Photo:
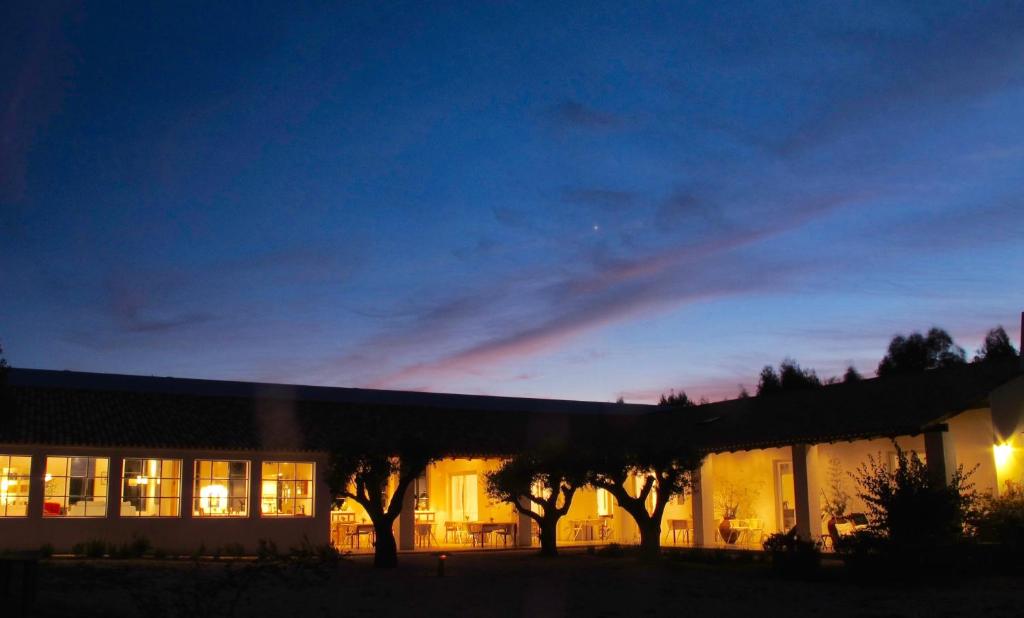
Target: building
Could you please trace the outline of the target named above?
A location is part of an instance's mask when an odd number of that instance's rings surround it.
[[[672,410],[655,406],[212,381],[21,369],[9,370],[0,429],[0,549],[36,549],[47,543],[60,552],[93,538],[120,544],[139,534],[168,552],[236,546],[252,552],[263,538],[282,548],[330,542],[355,552],[369,549],[371,534],[365,512],[353,504],[333,505],[322,474],[332,447],[428,418],[431,444],[444,453],[408,491],[397,527],[402,550],[471,547],[484,540],[488,547],[531,544],[530,522],[509,505],[488,501],[483,476],[510,455],[539,440],[584,441],[591,431],[627,431],[635,420],[652,413],[669,414],[674,434],[694,439],[706,455],[692,494],[673,500],[664,514],[663,539],[667,544],[758,546],[763,535],[795,526],[805,538],[819,537],[825,528],[821,508],[832,481],[852,484],[847,475],[870,456],[892,458],[893,441],[926,457],[931,473],[948,478],[959,463],[974,471],[976,488],[996,493],[1024,477],[1024,372],[1016,360],[966,366]],[[606,491],[578,491],[559,536],[560,543],[636,542],[637,527]],[[733,517],[733,533],[725,534],[718,527],[728,509]],[[854,498],[850,510],[863,510]]]

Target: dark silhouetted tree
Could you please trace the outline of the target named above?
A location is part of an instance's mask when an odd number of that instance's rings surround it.
[[[667,424],[671,417],[655,413],[641,420],[635,430],[604,446],[597,445],[586,458],[590,461],[588,481],[591,486],[605,490],[615,497],[620,507],[630,514],[640,530],[640,552],[647,557],[656,556],[660,551],[661,523],[666,506],[673,497],[683,494],[692,487],[694,472],[699,468],[702,457],[694,450],[679,439],[680,432],[674,430]],[[641,479],[639,489],[636,482],[637,478]]]
[[[908,336],[897,335],[890,342],[887,353],[878,365],[877,373],[880,377],[919,372],[932,369],[961,365],[966,362],[964,350],[955,344],[951,336],[943,329],[932,327],[925,336],[917,331]]]
[[[758,396],[793,390],[802,390],[820,387],[821,382],[814,370],[801,368],[795,360],[787,358],[780,363],[778,373],[772,366],[765,366],[761,372],[757,389]]]
[[[798,363],[792,359],[785,359],[780,365],[779,372],[780,382],[783,390],[802,390],[816,388],[821,386],[821,382],[813,369],[802,369]]]
[[[1002,326],[991,329],[987,334],[984,341],[982,347],[978,349],[974,358],[974,362],[995,361],[1013,358],[1017,358],[1018,354]]]
[[[587,482],[587,466],[575,451],[546,451],[533,453],[522,453],[503,463],[499,469],[486,475],[488,495],[493,499],[511,503],[518,512],[536,521],[540,530],[541,556],[557,556],[557,530],[559,520],[568,512],[575,492]],[[535,512],[530,505],[539,507],[540,512]]]
[[[326,478],[335,506],[340,507],[346,498],[353,500],[365,509],[374,527],[375,535],[375,547],[374,566],[379,567],[397,567],[397,546],[393,531],[393,524],[401,512],[404,494],[409,487],[424,471],[432,459],[423,448],[408,445],[402,448],[390,448],[369,444],[360,449],[340,449],[332,453],[328,461]],[[394,491],[388,496],[389,480],[396,478]]]
[[[756,393],[758,396],[769,395],[774,393],[781,392],[782,388],[781,380],[773,367],[769,365],[765,365],[760,374]]]
[[[692,407],[698,404],[690,399],[683,389],[678,392],[671,390],[668,395],[662,394],[659,401],[659,406],[684,407]]]
[[[852,383],[861,381],[862,377],[860,373],[851,365],[847,367],[847,368],[842,379],[843,383]]]

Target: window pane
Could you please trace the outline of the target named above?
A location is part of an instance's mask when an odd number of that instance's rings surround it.
[[[196,474],[194,488],[193,515],[197,517],[243,517],[248,515],[249,461],[224,461],[196,460],[195,465]]]
[[[31,458],[27,456],[0,455],[0,517],[23,517],[27,515]]]
[[[124,470],[120,514],[125,517],[144,516],[178,516],[180,501],[180,476],[181,462],[177,460],[126,458],[124,462]]]
[[[313,515],[313,486],[315,465],[311,462],[264,462],[261,468],[263,474],[261,481],[260,511],[263,516],[276,517],[307,517]]]
[[[44,481],[44,494],[43,517],[105,517],[108,486],[109,459],[92,457],[47,457]]]

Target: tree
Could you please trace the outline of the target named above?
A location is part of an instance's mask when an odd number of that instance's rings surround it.
[[[1012,344],[1007,334],[1001,325],[989,330],[983,343],[982,347],[978,349],[974,358],[974,362],[996,361],[1018,357],[1017,351]]]
[[[537,522],[540,532],[541,556],[557,556],[556,538],[558,521],[568,512],[575,492],[587,482],[586,464],[573,453],[565,451],[546,451],[531,453],[522,453],[504,462],[500,468],[486,475],[488,494],[491,498],[512,504],[518,512]],[[539,513],[530,508],[532,504],[540,508]]]
[[[405,447],[392,452],[378,448],[368,448],[357,450],[339,450],[332,452],[328,463],[326,477],[335,505],[340,507],[346,499],[352,499],[365,509],[374,527],[376,541],[374,563],[376,567],[397,567],[397,546],[393,531],[393,524],[401,512],[403,499],[408,488],[424,471],[431,460],[424,449]],[[393,493],[388,495],[389,482],[393,478],[397,479]]]
[[[642,554],[649,557],[656,556],[660,551],[661,522],[666,507],[672,497],[683,494],[692,487],[694,472],[699,468],[702,457],[690,446],[678,442],[678,434],[666,425],[666,417],[656,413],[641,420],[636,430],[617,442],[599,447],[589,457],[588,483],[593,487],[606,490],[615,497],[618,503],[636,522],[640,531],[640,549]],[[634,481],[642,478],[642,484],[637,491]],[[649,500],[653,501],[652,508],[648,508]]]
[[[773,394],[782,391],[781,381],[775,370],[771,365],[765,365],[760,374],[759,381],[756,392],[757,396]]]
[[[846,368],[843,378],[843,383],[853,383],[861,381],[862,377],[860,373],[851,365]]]
[[[685,407],[692,407],[698,404],[689,398],[685,391],[681,390],[677,392],[672,389],[668,395],[662,394],[658,404],[660,406]]]
[[[772,394],[784,391],[813,389],[823,385],[813,369],[803,369],[795,360],[787,358],[780,363],[778,372],[768,364],[762,369],[757,390],[757,396]]]
[[[916,331],[908,336],[896,335],[890,342],[887,353],[878,366],[877,373],[880,377],[920,372],[931,369],[955,366],[966,363],[965,351],[955,344],[951,336],[942,328],[932,327],[925,336]]]
[[[3,348],[0,344],[0,388],[6,383],[7,373],[9,369],[9,366],[3,354]]]

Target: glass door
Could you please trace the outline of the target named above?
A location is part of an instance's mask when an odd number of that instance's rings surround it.
[[[796,525],[795,494],[792,461],[775,461],[776,510],[777,520],[780,531],[787,532]]]
[[[478,521],[478,495],[477,476],[474,472],[464,474],[456,474],[451,476],[451,513],[453,521]]]

